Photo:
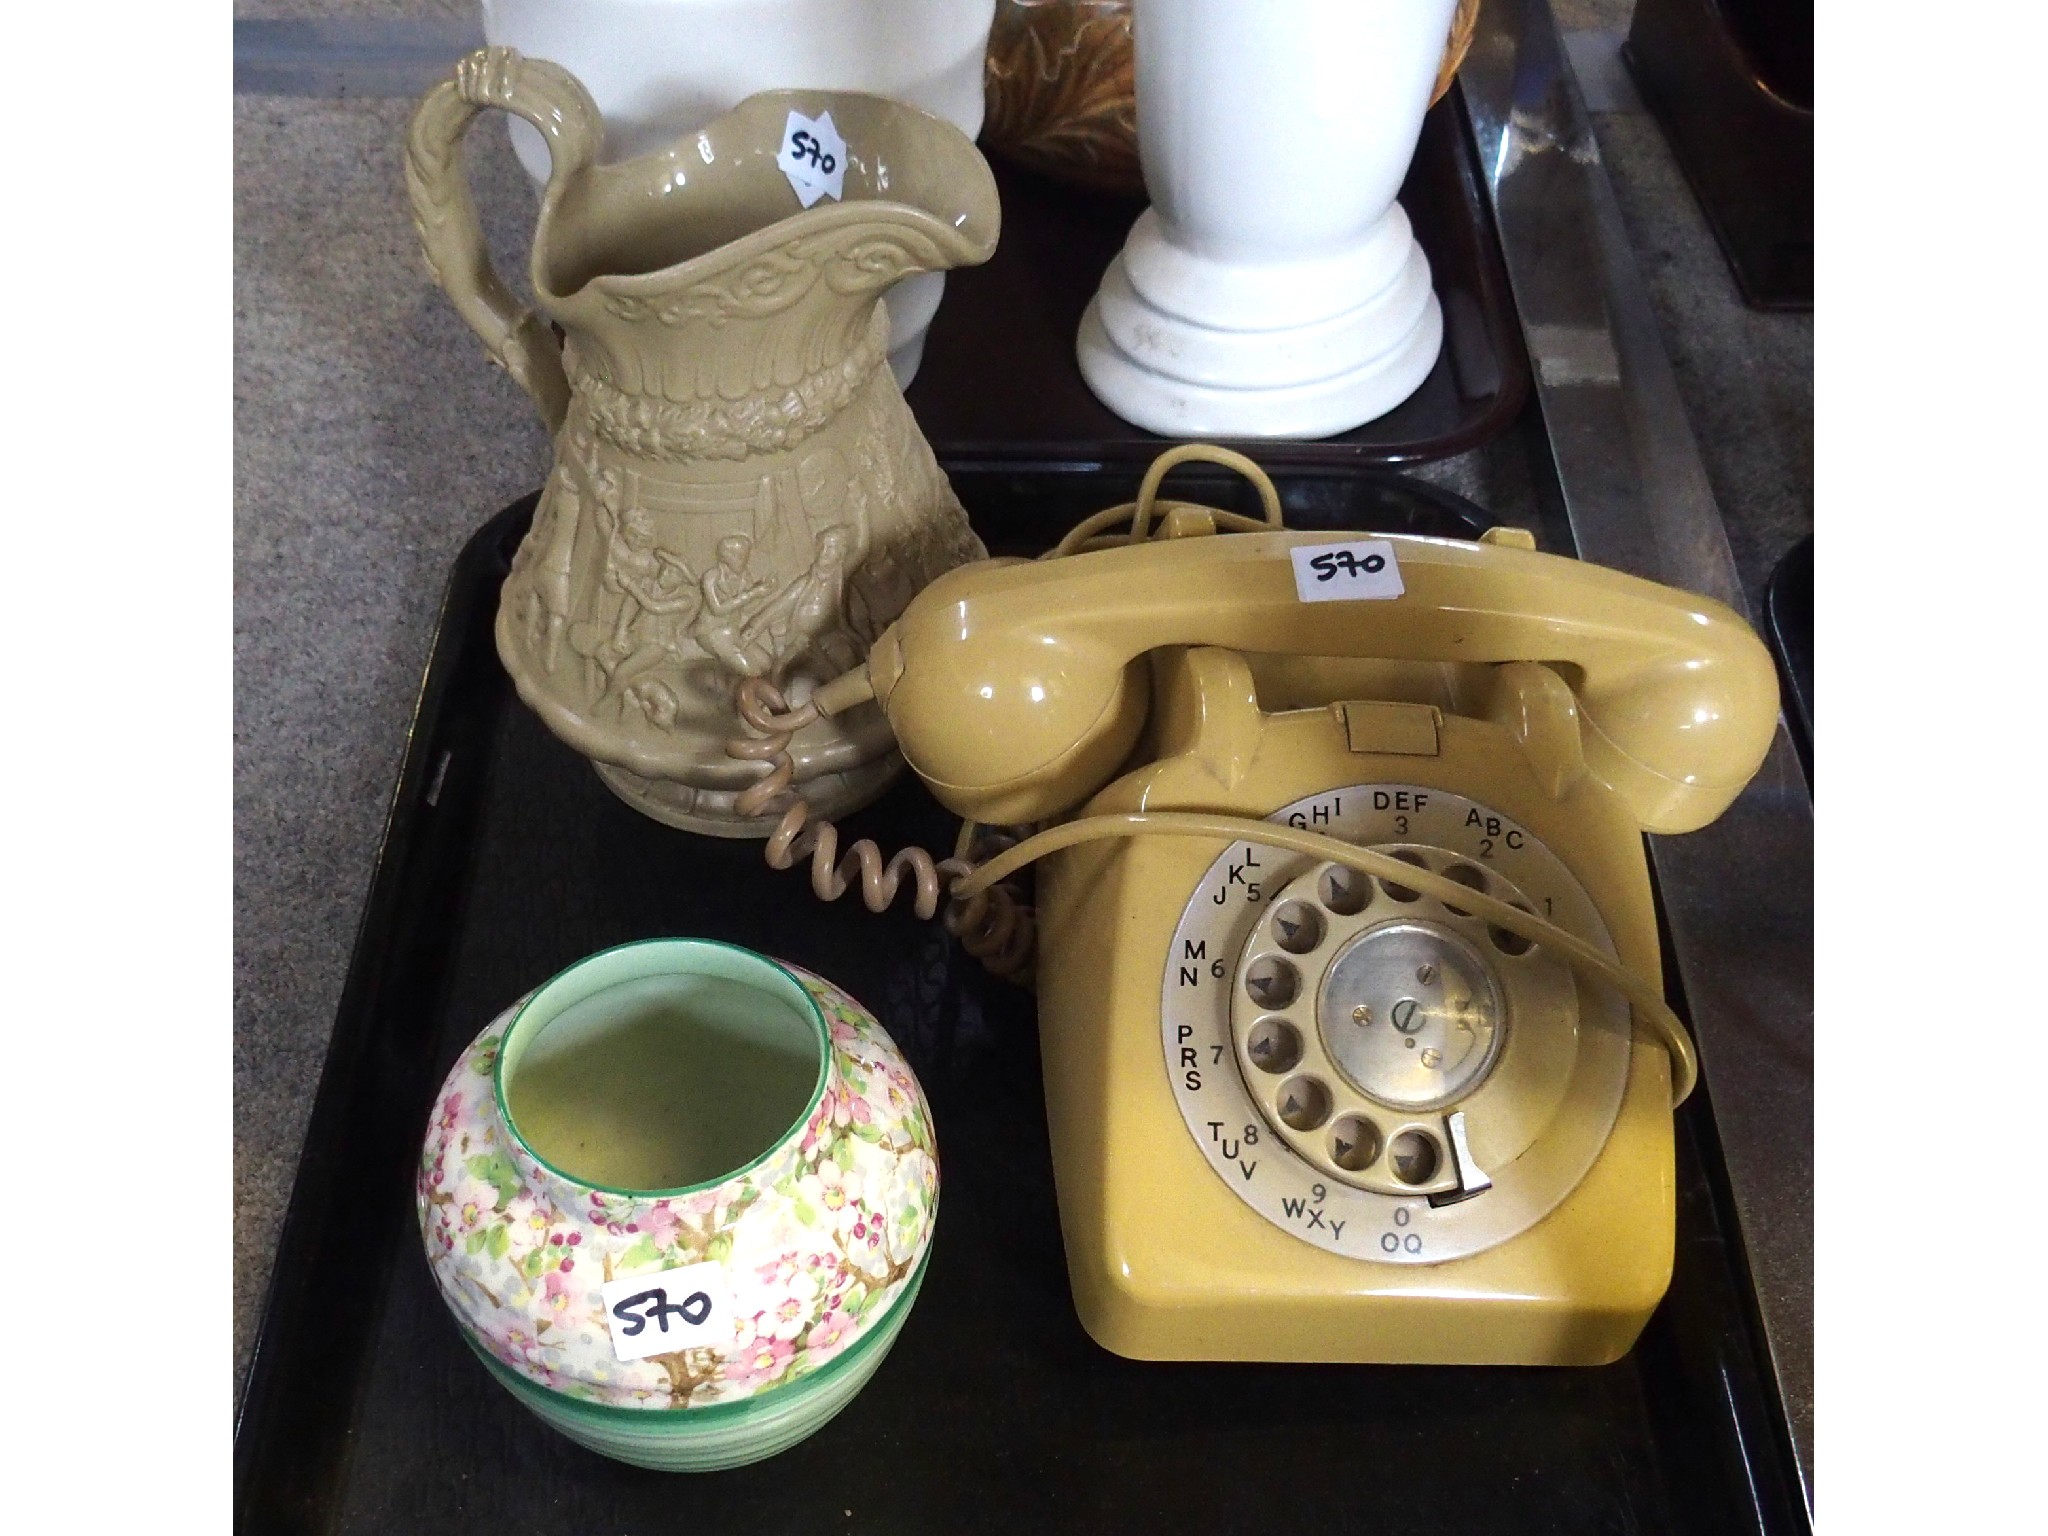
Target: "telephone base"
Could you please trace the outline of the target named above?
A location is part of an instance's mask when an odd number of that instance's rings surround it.
[[[1539,1312],[1505,1297],[1493,1298],[1492,1316],[1477,1312],[1455,1321],[1445,1314],[1441,1300],[1422,1298],[1414,1308],[1388,1306],[1369,1331],[1362,1331],[1358,1304],[1348,1303],[1335,1326],[1258,1342],[1246,1339],[1241,1298],[1206,1311],[1176,1309],[1147,1315],[1112,1306],[1083,1307],[1076,1276],[1077,1308],[1085,1330],[1099,1346],[1121,1357],[1140,1361],[1382,1365],[1536,1366],[1603,1366],[1624,1357],[1639,1336],[1653,1308],[1599,1313],[1568,1307]]]
[[[1582,1184],[1548,1217],[1510,1243],[1441,1264],[1394,1266],[1322,1252],[1261,1222],[1151,1116],[1122,1069],[1112,1064],[1102,1080],[1103,1100],[1048,1106],[1063,1132],[1073,1109],[1103,1117],[1106,1135],[1076,1148],[1070,1134],[1055,1154],[1069,1277],[1078,1317],[1093,1340],[1116,1355],[1143,1360],[1374,1364],[1594,1366],[1611,1363],[1631,1349],[1670,1284],[1674,1228],[1669,1082],[1659,1046],[1638,1044],[1615,1134]],[[1055,1075],[1074,1063],[1068,1044],[1050,1041]]]
[[[1675,1215],[1671,1056],[1615,992],[1554,970],[1557,959],[1399,881],[1338,882],[1311,857],[1240,841],[1145,836],[1062,849],[1039,868],[1041,1067],[1069,1282],[1083,1327],[1108,1351],[1134,1359],[1473,1365],[1599,1365],[1627,1352],[1666,1291],[1673,1267]],[[1097,793],[1090,812],[1231,808],[1382,851],[1474,890],[1502,892],[1644,976],[1657,976],[1657,933],[1640,828],[1628,803],[1587,774],[1539,776],[1546,749],[1525,750],[1496,713],[1547,742],[1538,712],[1572,707],[1539,690],[1481,714],[1461,714],[1429,678],[1380,677],[1377,710],[1348,709],[1341,664],[1324,659],[1316,692],[1338,704],[1266,711],[1250,664],[1237,652],[1197,647],[1154,658],[1152,757]],[[1306,673],[1266,679],[1275,698],[1309,683]]]
[[[1550,1216],[1514,1241],[1464,1258],[1410,1268],[1318,1251],[1263,1224],[1158,1125],[1145,1120],[1119,1069],[1108,1073],[1107,1098],[1084,1106],[1062,1102],[1053,1113],[1057,1124],[1071,1108],[1115,1118],[1106,1138],[1055,1158],[1071,1290],[1082,1326],[1102,1348],[1131,1359],[1311,1363],[1589,1366],[1611,1363],[1630,1349],[1668,1288],[1674,1251],[1668,1082],[1658,1047],[1640,1045],[1615,1136],[1581,1186]]]

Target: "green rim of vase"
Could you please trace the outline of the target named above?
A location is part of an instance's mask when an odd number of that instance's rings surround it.
[[[748,1417],[782,1411],[795,1397],[823,1387],[878,1348],[886,1349],[900,1330],[920,1290],[932,1255],[929,1243],[911,1275],[888,1307],[886,1314],[826,1364],[794,1381],[780,1383],[741,1400],[697,1406],[634,1407],[596,1402],[554,1389],[509,1367],[482,1346],[466,1326],[460,1330],[462,1338],[502,1384],[520,1398],[538,1394],[551,1408],[600,1428],[638,1428],[666,1424],[679,1430],[698,1424],[737,1423]]]
[[[583,957],[550,978],[521,1001],[503,1034],[492,1067],[493,1093],[499,1118],[515,1144],[549,1174],[573,1186],[616,1197],[638,1200],[678,1198],[711,1190],[751,1173],[782,1151],[819,1109],[830,1077],[832,1048],[829,1030],[817,998],[803,980],[776,960],[740,945],[715,940],[688,938],[650,938],[619,944]],[[509,1110],[504,1073],[513,1038],[530,1011],[567,978],[603,960],[635,950],[661,948],[722,950],[763,966],[787,980],[801,1000],[803,1013],[815,1028],[819,1047],[818,1073],[806,1105],[789,1126],[754,1158],[728,1171],[690,1185],[660,1189],[626,1189],[600,1184],[562,1169],[539,1154],[521,1134]]]

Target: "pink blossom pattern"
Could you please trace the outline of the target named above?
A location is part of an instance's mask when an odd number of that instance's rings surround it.
[[[929,1247],[938,1194],[936,1151],[923,1094],[884,1029],[852,999],[815,976],[791,966],[826,1016],[831,1048],[825,1093],[799,1133],[747,1174],[683,1197],[640,1199],[581,1187],[538,1164],[504,1129],[490,1081],[510,1011],[492,1023],[455,1064],[432,1113],[416,1181],[416,1206],[428,1261],[444,1299],[463,1326],[496,1360],[551,1389],[601,1403],[657,1409],[743,1400],[822,1366],[879,1323],[899,1300]],[[607,1279],[708,1261],[724,1264],[739,1313],[730,1344],[629,1362],[615,1358],[599,1291]]]

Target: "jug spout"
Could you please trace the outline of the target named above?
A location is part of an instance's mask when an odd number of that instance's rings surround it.
[[[595,169],[566,190],[537,237],[534,286],[569,335],[573,384],[630,445],[655,454],[732,453],[732,444],[694,443],[700,416],[715,439],[725,419],[750,449],[770,448],[848,404],[886,349],[875,302],[908,276],[979,263],[993,253],[1000,207],[989,168],[964,135],[943,120],[883,98],[854,93],[779,91],[758,94],[658,155]],[[795,124],[830,119],[846,144],[841,196],[808,208],[777,159]]]
[[[685,268],[709,254],[721,265],[744,260],[759,246],[800,236],[831,239],[839,229],[870,226],[897,232],[886,255],[879,246],[868,253],[866,286],[881,286],[907,273],[979,264],[992,254],[999,231],[999,202],[990,168],[969,140],[948,122],[900,102],[855,92],[779,90],[756,93],[722,116],[659,152],[592,170],[544,216],[538,238],[547,302],[568,299],[579,286],[600,277],[689,279]],[[844,141],[841,187],[810,205],[781,163],[783,146],[826,118]]]

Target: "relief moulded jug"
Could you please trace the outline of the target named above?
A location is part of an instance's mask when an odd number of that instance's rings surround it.
[[[743,732],[732,701],[742,679],[765,676],[793,700],[858,663],[873,640],[929,580],[984,553],[885,363],[889,325],[880,295],[905,274],[981,263],[993,252],[999,217],[994,181],[974,145],[952,124],[886,98],[831,91],[765,91],[660,152],[601,166],[602,119],[577,80],[558,66],[495,47],[472,54],[421,102],[409,129],[408,184],[429,266],[496,360],[533,396],[554,439],[555,463],[502,593],[496,644],[522,698],[631,805],[668,824],[725,836],[766,835],[774,818],[743,819],[732,804],[760,770],[728,757],[723,743]],[[529,264],[538,311],[523,305],[492,272],[459,158],[461,135],[485,107],[516,113],[546,136],[552,157]],[[808,726],[792,743],[797,785],[820,815],[842,814],[876,797],[901,766],[884,720],[869,704]],[[777,156],[801,119],[827,117],[844,143],[843,188],[807,206]]]

